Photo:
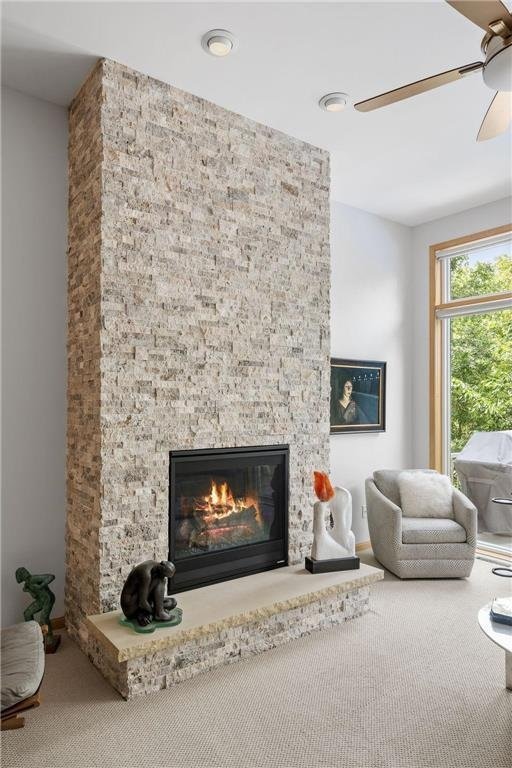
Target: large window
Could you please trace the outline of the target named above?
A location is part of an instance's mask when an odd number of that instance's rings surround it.
[[[431,343],[430,452],[431,466],[453,477],[453,460],[475,431],[488,432],[512,428],[512,226],[504,227],[431,247]]]

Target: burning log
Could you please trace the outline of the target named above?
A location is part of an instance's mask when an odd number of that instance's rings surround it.
[[[212,481],[209,496],[181,498],[180,508],[186,512],[186,519],[182,521],[178,529],[179,549],[195,548],[206,551],[246,544],[259,539],[265,526],[257,500],[252,496],[235,498],[227,482],[219,483]]]

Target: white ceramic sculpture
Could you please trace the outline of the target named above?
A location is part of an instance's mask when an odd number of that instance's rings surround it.
[[[352,498],[350,493],[346,488],[335,487],[335,497],[330,502],[330,509],[333,522],[333,527],[331,530],[331,535],[346,551],[346,556],[355,556],[355,536],[351,529],[352,519]]]
[[[335,488],[335,495],[329,502],[317,501],[314,505],[313,534],[314,535],[311,556],[315,560],[323,560],[354,556],[355,552],[355,538],[353,533],[350,529],[352,518],[352,505],[351,494],[344,488]],[[332,529],[326,527],[326,519],[330,513],[332,516],[334,525]]]

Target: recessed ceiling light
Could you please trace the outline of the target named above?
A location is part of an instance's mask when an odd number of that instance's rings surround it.
[[[217,57],[224,57],[236,49],[237,42],[232,33],[226,30],[219,29],[215,29],[209,31],[203,35],[201,42],[202,48],[208,53]]]
[[[341,92],[335,92],[324,95],[319,101],[319,106],[323,109],[330,112],[341,112],[345,107],[348,101],[348,95]]]

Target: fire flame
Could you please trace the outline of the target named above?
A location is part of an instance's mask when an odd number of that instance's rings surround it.
[[[221,483],[218,485],[212,480],[210,495],[205,497],[205,501],[215,505],[229,506],[234,507],[235,503],[231,490],[227,482]]]
[[[216,519],[220,519],[236,513],[242,512],[246,509],[254,508],[256,521],[262,526],[263,521],[260,512],[258,500],[252,496],[248,496],[241,498],[235,498],[227,482],[217,483],[212,480],[209,495],[203,497],[208,515]]]

